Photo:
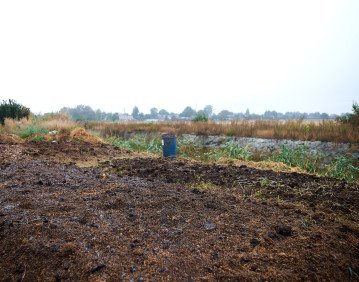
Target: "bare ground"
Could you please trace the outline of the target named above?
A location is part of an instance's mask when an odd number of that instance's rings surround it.
[[[268,170],[259,170],[243,166],[230,166],[192,162],[185,160],[167,160],[145,156],[141,157],[105,144],[90,144],[78,142],[61,142],[57,143],[31,142],[22,144],[0,143],[0,280],[7,281],[215,281],[274,281],[331,280],[342,281],[357,280],[359,272],[359,185],[304,174],[275,172]]]

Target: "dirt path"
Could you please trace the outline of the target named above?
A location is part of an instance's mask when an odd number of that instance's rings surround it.
[[[9,281],[155,281],[274,280],[300,281],[305,280],[356,280],[359,269],[358,186],[335,180],[299,174],[288,174],[257,170],[245,167],[210,165],[181,160],[177,161],[136,157],[107,145],[64,142],[59,144],[46,143],[0,144],[0,280]],[[79,167],[74,163],[101,163],[100,167]]]

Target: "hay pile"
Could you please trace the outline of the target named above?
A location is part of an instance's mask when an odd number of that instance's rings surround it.
[[[14,134],[0,134],[0,142],[13,143],[22,143],[25,141],[23,140],[18,136]]]
[[[70,139],[75,140],[81,141],[93,144],[104,143],[99,137],[89,134],[91,133],[86,132],[86,130],[82,128],[77,128],[73,130],[72,130],[70,134]]]

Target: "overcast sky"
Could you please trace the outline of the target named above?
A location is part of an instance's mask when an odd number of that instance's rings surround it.
[[[248,107],[251,112],[261,113],[266,110],[340,113],[350,111],[353,100],[359,102],[359,0],[259,1],[209,1],[184,0],[178,1],[79,1],[73,0],[49,1],[0,1],[0,100],[12,98],[38,112],[56,111],[65,106],[71,107],[82,104],[112,112],[131,112],[136,104],[142,112],[148,112],[151,107],[164,108],[179,113],[187,104],[198,110],[209,104],[213,105],[215,112],[225,109],[243,113]]]

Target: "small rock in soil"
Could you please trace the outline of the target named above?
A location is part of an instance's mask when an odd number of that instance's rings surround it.
[[[204,226],[205,230],[210,231],[215,229],[216,227],[215,223],[208,221],[204,223]]]

